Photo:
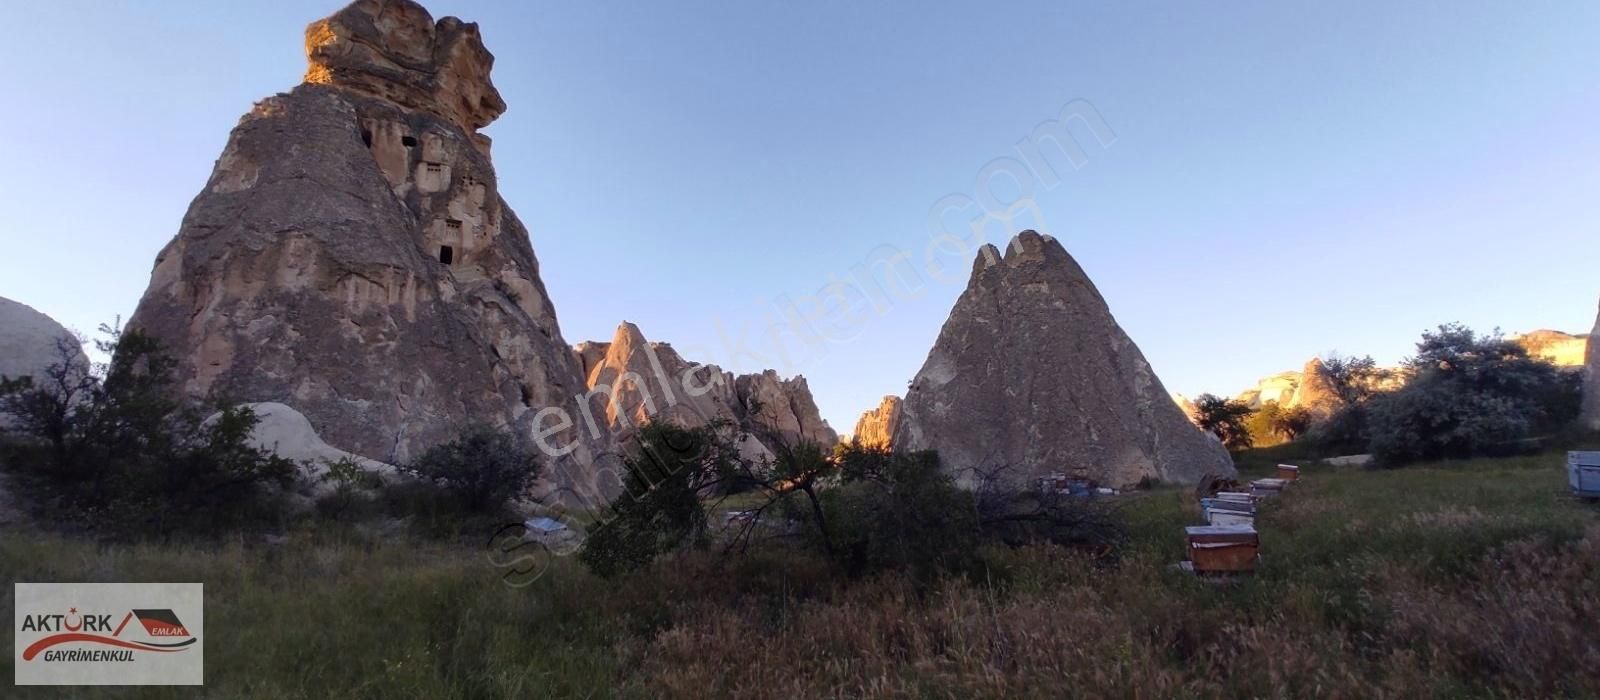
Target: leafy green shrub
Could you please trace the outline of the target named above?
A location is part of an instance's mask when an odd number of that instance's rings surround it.
[[[978,522],[972,494],[957,487],[952,478],[945,473],[935,451],[895,452],[853,445],[836,450],[835,457],[840,464],[843,484],[823,492],[822,504],[836,556],[850,573],[857,575],[898,570],[919,581],[930,580],[939,573],[964,570],[974,565],[978,538]]]
[[[353,458],[347,456],[335,461],[324,461],[326,470],[321,477],[322,482],[331,486],[332,490],[318,498],[315,506],[318,514],[331,520],[339,520],[347,515],[356,514],[356,506],[362,502],[362,494],[382,486],[382,479],[376,474],[366,470]]]
[[[468,513],[490,513],[502,508],[509,500],[526,492],[540,471],[541,463],[536,452],[528,446],[520,444],[511,434],[482,425],[470,427],[454,440],[430,448],[419,457],[403,467],[402,471],[425,483],[438,487],[448,494]]]

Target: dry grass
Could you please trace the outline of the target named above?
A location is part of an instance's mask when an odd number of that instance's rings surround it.
[[[986,552],[988,575],[921,588],[893,577],[847,583],[823,562],[768,554],[728,564],[703,555],[678,558],[625,581],[602,582],[564,560],[528,589],[505,588],[475,545],[375,543],[336,533],[299,533],[288,545],[114,546],[15,532],[0,536],[0,567],[17,580],[199,580],[207,582],[207,697],[430,697],[1152,697],[1600,697],[1600,518],[1596,507],[1565,497],[1559,456],[1445,463],[1392,472],[1307,467],[1304,482],[1262,512],[1264,564],[1255,578],[1224,587],[1197,581],[1170,568],[1183,555],[1179,528],[1200,518],[1186,494],[1176,488],[1133,496],[1127,509],[1132,542],[1118,563],[1106,566],[1054,548]],[[194,697],[182,689],[124,689],[65,692],[27,688],[22,697]]]

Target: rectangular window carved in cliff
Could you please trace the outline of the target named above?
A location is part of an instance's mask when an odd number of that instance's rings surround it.
[[[451,246],[446,245],[439,248],[439,261],[444,264],[449,265],[453,263],[454,252]]]

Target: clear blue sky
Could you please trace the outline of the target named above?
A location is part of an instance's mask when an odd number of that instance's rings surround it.
[[[970,256],[943,256],[954,278],[872,316],[847,336],[808,347],[790,339],[787,363],[756,339],[738,359],[718,333],[761,335],[779,298],[809,295],[886,245],[920,257],[930,241],[929,208],[951,193],[976,194],[978,172],[1074,99],[1090,102],[1117,136],[1107,149],[1077,128],[1089,161],[1034,197],[1043,223],[1084,266],[1171,391],[1229,393],[1330,350],[1398,360],[1425,327],[1457,319],[1479,328],[1589,330],[1600,286],[1600,2],[1171,2],[875,3],[554,3],[436,0],[430,10],[480,22],[509,111],[491,127],[502,193],[528,225],[568,342],[609,338],[620,319],[636,321],[648,336],[744,371],[763,363],[808,377],[826,418],[842,431],[885,393],[900,393],[920,366],[965,278]],[[0,292],[83,330],[134,309],[157,251],[172,237],[237,119],[255,100],[299,83],[304,25],[339,8],[337,1],[127,2],[6,2],[11,32],[0,46],[0,132],[7,136],[8,166],[0,169]]]

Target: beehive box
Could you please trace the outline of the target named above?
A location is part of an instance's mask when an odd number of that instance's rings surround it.
[[[1589,498],[1600,498],[1600,452],[1592,451],[1573,451],[1568,453],[1568,468],[1569,484],[1574,494]]]
[[[1255,499],[1252,494],[1244,492],[1219,492],[1216,496],[1216,500],[1223,501],[1243,503],[1254,503]]]
[[[1256,480],[1251,482],[1251,494],[1259,498],[1280,495],[1286,486],[1288,482],[1282,479],[1274,478],[1265,478]]]
[[[1276,466],[1277,478],[1287,481],[1293,481],[1298,479],[1300,469],[1297,465],[1279,464]]]
[[[1255,516],[1254,512],[1219,508],[1213,508],[1206,511],[1207,522],[1211,525],[1218,526],[1253,526]]]
[[[1200,573],[1224,573],[1253,571],[1259,552],[1259,538],[1255,528],[1248,526],[1207,525],[1186,527],[1186,535],[1189,558],[1193,570]]]

